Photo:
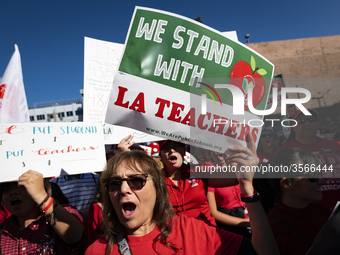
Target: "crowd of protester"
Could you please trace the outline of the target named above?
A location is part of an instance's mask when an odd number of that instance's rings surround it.
[[[334,240],[339,234],[339,224],[330,224],[339,214],[328,220],[340,194],[338,177],[340,166],[340,145],[335,141],[318,137],[318,113],[310,108],[311,117],[299,111],[291,114],[297,125],[292,128],[293,137],[280,144],[273,128],[267,127],[262,130],[257,150],[253,138],[247,134],[247,147],[237,146],[229,147],[230,155],[191,147],[191,152],[200,165],[210,166],[215,165],[223,166],[232,165],[236,167],[265,165],[278,166],[303,166],[301,170],[265,179],[254,172],[244,173],[230,173],[223,178],[198,179],[193,176],[193,165],[186,162],[185,157],[188,146],[179,142],[168,140],[151,143],[143,147],[145,151],[134,150],[133,136],[124,137],[117,147],[120,152],[110,158],[104,172],[73,175],[62,175],[56,178],[46,179],[38,172],[31,170],[21,175],[17,182],[0,183],[1,207],[0,215],[1,227],[1,254],[213,254],[330,254],[340,248]],[[311,167],[326,166],[327,170],[311,171]],[[339,133],[339,125],[332,124],[334,133]]]

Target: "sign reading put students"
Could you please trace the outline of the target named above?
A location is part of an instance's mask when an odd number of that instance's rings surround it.
[[[229,146],[238,145],[246,145],[245,140],[246,133],[250,133],[257,144],[261,129],[258,123],[262,120],[262,116],[257,116],[249,111],[248,89],[253,89],[252,105],[258,110],[265,109],[274,67],[270,62],[243,44],[230,40],[217,31],[193,20],[178,15],[152,9],[136,7],[125,44],[124,53],[114,80],[106,116],[106,123],[131,127],[155,135],[211,150],[225,152]],[[245,111],[243,115],[233,115],[233,101],[241,100]],[[230,85],[242,92],[243,98],[235,98],[229,90],[222,86],[226,84]]]
[[[0,182],[17,180],[20,175],[29,170],[34,170],[42,173],[44,177],[48,177],[59,176],[62,168],[68,174],[76,174],[90,172],[99,172],[103,170],[106,164],[105,151],[103,140],[103,128],[101,122],[73,122],[71,123],[63,122],[57,123],[4,123],[0,124],[0,159],[1,165]]]

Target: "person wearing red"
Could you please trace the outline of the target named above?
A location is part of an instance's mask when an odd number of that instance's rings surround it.
[[[251,236],[249,229],[250,227],[248,215],[248,211],[245,204],[241,199],[241,192],[238,184],[233,186],[225,187],[208,187],[207,198],[209,203],[210,209],[212,215],[215,219],[219,227],[229,231],[237,233],[250,238]]]
[[[178,254],[226,254],[237,255],[243,240],[242,236],[236,235],[214,227],[194,218],[189,218],[183,214],[174,219],[172,232],[167,241],[176,247],[183,247]],[[158,255],[170,255],[175,254],[173,250],[159,242],[156,243],[157,253],[153,247],[153,242],[161,233],[159,228],[155,227],[151,232],[141,237],[128,236],[128,242],[133,254]],[[105,238],[101,238],[95,242],[93,246],[86,251],[86,255],[91,254],[105,254],[108,242]],[[112,249],[111,254],[120,254],[117,244]]]
[[[100,201],[95,201],[90,204],[90,206],[88,211],[87,226],[87,244],[88,246],[94,242],[95,240],[99,238],[102,233],[101,226],[101,225],[103,221],[102,215],[103,205]]]
[[[268,214],[268,219],[281,255],[289,254],[294,255],[306,254],[313,242],[318,232],[328,219],[330,215],[331,211],[327,206],[322,203],[314,202],[322,200],[322,195],[321,186],[323,181],[317,173],[305,172],[298,172],[289,174],[282,178],[269,180],[271,189],[264,192],[275,194],[275,199],[265,204],[272,204],[272,207]],[[272,155],[268,163],[274,166],[288,166],[292,164],[318,164],[319,161],[315,155],[311,153],[298,148],[288,148],[277,152]]]
[[[299,148],[311,152],[319,158],[320,162],[321,172],[325,182],[322,186],[323,196],[322,202],[333,209],[340,196],[340,182],[339,178],[340,174],[340,145],[333,141],[323,138],[317,137],[317,133],[319,124],[318,121],[318,113],[312,109],[307,110],[311,112],[312,116],[305,115],[299,110],[295,112],[293,119],[296,120],[297,124],[293,129],[295,133],[295,138],[286,143],[278,149],[291,148]]]
[[[246,238],[217,228],[201,220],[183,215],[176,215],[168,197],[168,189],[158,163],[145,153],[138,151],[126,151],[109,160],[106,170],[102,173],[101,178],[105,186],[103,219],[104,217],[104,233],[105,239],[98,239],[86,250],[85,255],[100,254],[114,255],[130,253],[135,255],[148,254],[235,254],[256,254],[254,248],[258,254],[278,254],[277,248],[257,194],[252,185],[252,172],[238,178],[243,196],[247,204],[254,234],[251,242]],[[256,154],[254,142],[252,142],[252,150],[242,147],[235,147],[236,153],[228,158],[229,161],[242,164],[248,164],[246,154],[250,155],[249,158]]]
[[[61,206],[47,193],[44,187],[43,175],[33,170],[29,170],[20,176],[18,182],[10,182],[1,184],[0,191],[2,202],[11,213],[12,215],[3,222],[3,227],[1,237],[1,252],[3,255],[10,254],[72,254],[74,248],[80,247],[84,238],[84,234],[81,214],[74,208],[70,206]]]
[[[211,213],[211,214],[215,219],[219,227],[224,229],[230,231],[243,235],[249,238],[252,236],[247,228],[250,228],[248,213],[245,203],[241,200],[241,191],[239,185],[234,185],[227,187],[212,187],[208,186],[207,197]],[[212,161],[218,165],[222,167],[227,166],[226,159],[225,161],[226,154],[219,153],[211,151],[210,153]]]

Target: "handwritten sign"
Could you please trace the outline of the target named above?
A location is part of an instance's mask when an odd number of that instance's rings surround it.
[[[73,174],[102,171],[106,163],[105,156],[105,149],[103,141],[103,131],[101,122],[92,122],[86,123],[80,122],[70,123],[65,122],[61,123],[22,123],[0,124],[0,159],[1,165],[0,182],[17,180],[20,175],[30,169],[35,170],[41,173],[46,177],[58,176],[62,169],[69,174]]]
[[[131,23],[122,58],[115,76],[108,105],[105,123],[125,126],[165,138],[179,141],[206,149],[224,152],[231,146],[236,145],[246,146],[245,138],[248,133],[258,142],[261,131],[262,116],[256,115],[249,111],[250,99],[248,91],[252,91],[252,104],[256,110],[265,110],[274,67],[269,61],[251,49],[237,41],[229,39],[219,32],[200,23],[178,15],[148,8],[136,7]],[[233,115],[233,107],[236,101],[246,111],[241,115]],[[233,90],[239,92],[237,97],[233,95],[230,88],[220,87],[215,85],[229,85]]]
[[[114,43],[85,37],[84,54],[84,116],[84,122],[93,121],[104,121],[108,101],[111,89],[115,71],[119,63],[123,47],[123,44]]]

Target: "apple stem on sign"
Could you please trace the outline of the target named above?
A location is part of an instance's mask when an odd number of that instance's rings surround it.
[[[252,74],[256,74],[254,73],[260,68],[256,67]]]

